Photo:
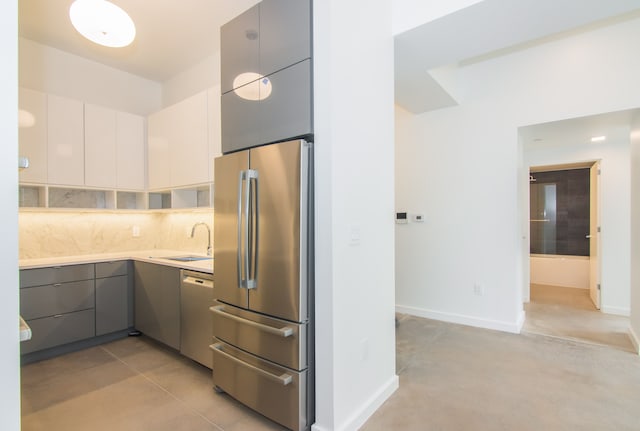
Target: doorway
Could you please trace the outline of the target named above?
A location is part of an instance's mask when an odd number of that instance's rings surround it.
[[[609,346],[624,350],[634,351],[627,334],[628,318],[600,313],[600,210],[600,160],[563,165],[532,167],[529,174],[530,230],[530,301],[525,307],[527,317],[522,331],[538,334]]]

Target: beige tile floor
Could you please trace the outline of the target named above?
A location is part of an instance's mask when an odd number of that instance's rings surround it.
[[[238,403],[225,394],[214,393],[212,387],[210,370],[144,337],[121,340],[22,367],[22,430],[72,431],[76,430],[109,431],[148,430],[152,431],[210,430],[241,431],[284,430],[282,428]]]
[[[528,333],[517,335],[451,324],[408,316],[400,316],[397,332],[397,372],[400,378],[400,387],[361,429],[365,431],[389,430],[490,431],[496,430],[541,431],[640,430],[640,357],[624,350]],[[207,430],[255,431],[283,429],[225,396],[212,392],[209,370],[141,336],[123,340],[22,367],[22,430],[72,431],[77,430]]]

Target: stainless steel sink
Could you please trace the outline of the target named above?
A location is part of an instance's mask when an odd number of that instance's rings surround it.
[[[213,258],[209,256],[204,257],[202,256],[198,256],[186,255],[185,256],[181,256],[159,257],[150,257],[153,258],[171,260],[175,261],[184,262],[200,261],[213,259]]]

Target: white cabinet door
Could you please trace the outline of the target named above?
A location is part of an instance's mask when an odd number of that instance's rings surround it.
[[[29,168],[20,171],[19,176],[20,182],[47,183],[47,95],[36,91],[20,88],[19,91],[19,107],[20,111],[19,134],[19,155],[29,159]]]
[[[121,189],[144,190],[145,186],[145,147],[144,118],[137,115],[122,112],[118,112],[116,116],[116,123],[117,135],[116,139],[117,147],[117,172],[116,176],[117,188]]]
[[[170,112],[166,109],[153,114],[148,117],[148,136],[147,141],[148,145],[147,149],[148,165],[148,189],[154,190],[170,188],[171,184],[170,167],[169,140],[169,133]]]
[[[203,91],[170,107],[171,117],[170,134],[171,184],[175,187],[209,182],[209,150],[207,134],[208,123],[207,116],[207,93]]]
[[[83,103],[79,101],[48,94],[47,101],[48,108],[47,113],[48,122],[47,133],[48,183],[56,185],[84,185],[84,128]]]
[[[111,188],[116,188],[116,110],[89,104],[85,104],[85,185],[94,187]]]
[[[209,169],[209,174],[208,181],[213,183],[214,175],[214,159],[222,155],[221,144],[221,120],[220,107],[221,95],[220,91],[221,87],[218,85],[207,90],[207,105],[208,111],[207,115],[208,121],[208,135],[209,161],[208,165]]]

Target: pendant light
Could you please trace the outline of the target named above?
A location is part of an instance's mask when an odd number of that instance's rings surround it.
[[[69,10],[70,19],[77,31],[86,38],[98,44],[109,47],[123,47],[128,45],[134,40],[136,33],[135,25],[129,15],[122,9],[116,5],[106,0],[76,0],[71,6]]]

